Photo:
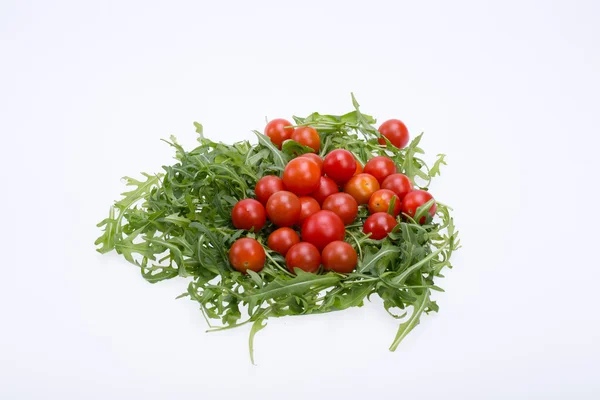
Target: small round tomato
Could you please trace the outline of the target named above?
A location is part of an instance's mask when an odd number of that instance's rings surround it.
[[[329,196],[323,203],[322,210],[328,210],[333,212],[341,218],[345,225],[352,223],[355,219],[357,215],[358,211],[358,204],[354,198],[350,195],[346,193],[336,193]]]
[[[321,204],[325,201],[326,198],[335,193],[339,193],[338,185],[330,178],[323,176],[320,179],[319,185],[315,191],[309,194],[314,198]]]
[[[286,254],[291,247],[296,244],[300,242],[299,235],[292,229],[287,227],[283,227],[276,230],[269,235],[267,242],[268,247],[274,251],[279,253],[285,257]]]
[[[321,171],[317,163],[305,157],[298,157],[289,162],[284,169],[283,178],[284,187],[288,190],[300,196],[308,194],[316,190],[319,185],[321,175]]]
[[[416,213],[418,208],[422,206],[434,197],[428,192],[421,190],[414,190],[406,195],[403,200],[402,207],[402,212],[409,215],[409,216],[414,217]],[[435,215],[437,208],[435,201],[432,205],[429,210],[429,214],[433,217]],[[426,217],[422,216],[418,222],[423,225],[426,221]]]
[[[312,273],[317,271],[321,263],[321,257],[318,249],[312,244],[305,242],[301,242],[292,246],[288,251],[286,255],[286,263],[288,270],[294,273],[294,268],[302,269],[303,271]]]
[[[301,204],[299,199],[295,194],[288,191],[281,191],[273,194],[268,200],[266,208],[267,214],[270,220],[277,226],[291,226],[297,223],[300,217],[301,209]]]
[[[358,204],[367,204],[371,195],[375,192],[381,188],[376,178],[369,174],[362,173],[352,177],[344,187],[344,191],[352,196],[356,200]]]
[[[303,157],[308,158],[316,162],[320,169],[322,174],[323,164],[323,159],[318,155],[314,153],[307,153],[302,155],[299,157]]]
[[[374,193],[369,200],[368,206],[369,210],[372,214],[379,212],[388,212],[392,199],[395,198],[395,201],[392,215],[396,216],[400,213],[401,207],[401,202],[398,197],[393,191],[386,189],[380,189]]]
[[[361,163],[357,160],[356,161],[356,168],[353,176],[357,175],[363,172],[363,167]]]
[[[402,121],[395,119],[390,120],[386,121],[379,127],[378,131],[390,141],[392,145],[400,149],[405,147],[408,143],[409,137],[408,129]],[[378,142],[381,145],[386,145],[385,139],[379,137]]]
[[[357,254],[354,248],[348,243],[341,241],[335,241],[328,244],[323,250],[321,256],[324,267],[328,270],[332,270],[339,273],[349,273],[353,271],[357,264]]]
[[[405,175],[398,173],[387,176],[381,185],[382,188],[392,190],[397,195],[400,200],[404,199],[405,195],[413,190],[413,186],[411,180]]]
[[[325,156],[323,167],[324,173],[338,183],[345,183],[353,176],[356,170],[356,165],[357,163],[353,155],[349,151],[341,149],[335,149]]]
[[[377,179],[380,184],[384,181],[385,178],[392,174],[396,173],[397,169],[394,161],[387,157],[383,156],[376,156],[368,161],[365,165],[363,171],[373,176]]]
[[[281,178],[271,175],[260,178],[255,187],[255,191],[256,199],[265,206],[270,196],[276,192],[284,190],[283,182]]]
[[[234,226],[238,229],[250,230],[254,229],[255,232],[260,230],[266,222],[265,208],[261,203],[253,199],[244,199],[237,202],[233,208],[232,213],[232,221]]]
[[[263,269],[266,259],[266,255],[264,249],[260,243],[254,239],[250,238],[242,238],[234,242],[229,252],[229,259],[231,264],[236,270],[245,273],[248,269],[257,272]]]
[[[394,228],[397,224],[397,220],[389,214],[384,212],[378,212],[368,217],[365,222],[363,228],[363,232],[366,234],[371,234],[370,238],[375,240],[379,240],[385,238]]]
[[[307,196],[303,196],[299,198],[301,205],[301,210],[300,217],[298,223],[302,224],[306,218],[315,213],[321,210],[319,203],[312,197]]]
[[[290,122],[284,119],[274,119],[267,124],[263,133],[270,138],[274,145],[281,149],[282,143],[286,140],[290,139],[295,130]]]
[[[316,152],[318,152],[320,148],[320,137],[317,131],[314,128],[307,126],[296,128],[292,135],[291,134],[291,139],[305,146],[312,148]]]
[[[341,218],[333,212],[326,210],[321,210],[306,219],[302,226],[301,235],[303,241],[311,243],[321,250],[328,244],[333,241],[339,240],[343,240],[345,236],[345,229],[344,224]]]

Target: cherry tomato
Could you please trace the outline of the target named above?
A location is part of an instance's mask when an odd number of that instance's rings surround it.
[[[393,198],[396,198],[394,205],[392,216],[396,216],[400,213],[401,207],[401,202],[398,197],[393,191],[386,189],[381,189],[377,191],[370,197],[368,205],[369,211],[373,214],[379,212],[388,212],[389,207],[391,202]]]
[[[381,185],[385,178],[392,174],[396,173],[397,169],[394,161],[387,157],[383,156],[376,156],[367,162],[364,167],[364,172],[373,175]]]
[[[353,271],[357,264],[357,253],[351,245],[342,241],[335,241],[328,244],[323,250],[321,256],[324,267],[328,270],[332,270],[339,273],[349,273]]]
[[[319,203],[312,197],[307,196],[303,196],[299,198],[301,205],[301,210],[300,217],[298,223],[302,224],[306,218],[315,213],[321,210]]]
[[[295,130],[290,122],[284,119],[274,119],[267,124],[263,133],[270,138],[274,145],[281,149],[282,144],[285,140],[290,139]]]
[[[299,235],[292,229],[287,227],[283,227],[276,230],[269,235],[267,242],[268,247],[284,256],[292,246],[300,242]]]
[[[408,129],[402,121],[395,119],[390,120],[386,121],[379,127],[378,131],[390,141],[392,145],[398,148],[403,148],[407,145],[409,140],[409,136]],[[378,142],[381,145],[386,145],[385,139],[379,137]]]
[[[411,180],[405,175],[398,173],[387,176],[381,185],[382,188],[391,190],[397,194],[400,201],[404,199],[405,195],[413,190],[413,186]]]
[[[356,161],[356,169],[353,176],[356,175],[357,175],[363,172],[363,167],[361,163],[357,160]]]
[[[348,150],[338,149],[331,152],[325,156],[323,167],[324,173],[338,183],[345,183],[353,176],[356,170],[356,165],[357,163],[353,155]]]
[[[305,146],[312,148],[316,152],[318,152],[320,148],[320,137],[318,133],[314,128],[308,126],[296,128],[292,135],[291,134],[291,139]]]
[[[288,251],[286,255],[286,263],[287,267],[291,272],[295,272],[293,268],[299,268],[306,272],[312,273],[317,271],[321,262],[321,257],[318,249],[312,244],[305,242],[301,242],[292,246]]]
[[[270,196],[276,192],[284,190],[283,182],[281,178],[271,175],[260,178],[255,187],[255,194],[258,201],[265,206]]]
[[[326,210],[321,210],[306,219],[302,226],[301,235],[303,241],[311,243],[321,250],[328,244],[333,241],[339,240],[343,240],[345,236],[345,229],[344,224],[341,218],[333,212]]]
[[[261,203],[253,199],[244,199],[237,202],[233,208],[232,213],[232,217],[233,225],[238,229],[242,229],[249,230],[254,229],[255,232],[260,230],[266,222],[265,208]]]
[[[229,259],[231,264],[236,270],[245,273],[248,269],[257,272],[263,269],[266,259],[266,255],[264,249],[260,243],[254,239],[250,238],[242,238],[234,242],[229,252]]]
[[[346,193],[336,193],[329,196],[323,203],[322,209],[332,211],[341,218],[345,225],[352,223],[355,219],[357,215],[358,211],[358,204],[354,198],[350,195]]]
[[[270,220],[277,226],[291,226],[297,223],[300,217],[301,209],[301,204],[299,198],[294,194],[288,191],[281,191],[273,194],[268,200],[266,208],[267,214]]]
[[[421,190],[415,190],[405,195],[403,200],[402,207],[402,212],[411,216],[414,217],[416,213],[418,208],[426,203],[434,197],[428,192]],[[429,214],[433,217],[437,209],[435,201],[429,210]],[[420,218],[419,224],[424,224],[426,221],[426,217],[424,216]]]
[[[384,212],[378,212],[368,217],[365,222],[363,228],[363,232],[367,234],[371,233],[370,239],[379,240],[385,238],[394,228],[397,224],[397,220],[389,214]]]
[[[320,168],[316,162],[305,157],[298,157],[289,162],[284,169],[283,178],[284,187],[288,190],[300,196],[308,194],[316,190],[319,185],[321,174]]]
[[[318,164],[322,174],[323,164],[323,159],[318,155],[314,153],[307,153],[300,156],[301,157],[305,157],[310,159],[314,161]]]
[[[339,192],[338,185],[330,178],[323,176],[320,179],[319,185],[315,191],[311,193],[311,196],[316,199],[319,204],[322,204],[328,196]]]
[[[379,132],[384,136],[396,147],[400,149],[404,148],[408,143],[409,136],[408,135],[408,130],[402,121],[395,119],[391,119],[384,122],[379,128]],[[382,145],[386,145],[386,142],[384,138],[379,138],[377,141]]]
[[[367,204],[371,195],[375,192],[381,188],[376,178],[369,174],[362,173],[352,177],[346,184],[344,188],[344,191],[352,196],[356,200],[358,204]]]

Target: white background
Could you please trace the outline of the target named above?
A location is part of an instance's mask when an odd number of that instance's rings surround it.
[[[600,273],[597,231],[598,162],[600,97],[600,3],[592,1],[412,1],[326,2],[226,1],[154,2],[9,1],[0,2],[0,181],[2,268],[0,278],[0,399],[242,398],[257,399],[386,398],[425,399],[599,399],[600,325],[597,290]],[[95,226],[124,188],[119,177],[157,171],[172,160],[172,150],[158,139],[174,134],[189,148],[195,144],[194,120],[204,123],[206,136],[228,142],[251,137],[250,129],[262,129],[265,117],[289,117],[314,112],[343,113],[351,109],[349,92],[354,91],[364,111],[384,120],[395,117],[405,121],[413,135],[425,130],[423,145],[430,157],[446,152],[449,164],[432,188],[437,198],[452,206],[464,247],[454,258],[455,267],[439,283],[447,292],[436,295],[441,313],[427,316],[393,354],[387,350],[398,326],[376,301],[363,307],[329,315],[272,320],[256,339],[257,367],[250,364],[247,351],[248,328],[210,334],[194,302],[173,299],[185,289],[185,282],[175,280],[155,285],[146,284],[136,268],[115,255],[102,256],[94,252]]]

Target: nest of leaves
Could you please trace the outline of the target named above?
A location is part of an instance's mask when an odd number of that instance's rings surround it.
[[[111,207],[108,218],[97,224],[105,230],[96,242],[100,253],[115,251],[140,268],[142,276],[151,283],[179,277],[189,281],[186,292],[181,295],[197,302],[212,331],[232,328],[251,323],[250,344],[251,359],[254,334],[265,327],[268,317],[325,313],[360,306],[375,293],[382,298],[384,307],[392,317],[400,319],[400,326],[389,350],[395,350],[403,338],[418,324],[423,313],[438,312],[438,305],[431,298],[431,291],[443,291],[434,282],[445,267],[451,267],[450,257],[460,244],[449,209],[436,195],[437,213],[433,219],[428,212],[433,200],[419,208],[414,218],[403,215],[396,229],[384,240],[372,240],[362,232],[363,222],[369,216],[366,207],[361,205],[355,223],[346,227],[346,239],[358,252],[358,267],[350,274],[330,272],[307,273],[299,270],[294,274],[286,270],[284,257],[266,248],[267,237],[276,227],[269,223],[257,234],[235,229],[231,220],[232,207],[241,199],[254,197],[255,183],[265,175],[281,175],[284,167],[290,159],[311,150],[289,139],[279,151],[266,136],[256,131],[257,145],[246,141],[230,145],[214,142],[204,137],[201,124],[195,123],[200,146],[186,152],[173,137],[167,142],[175,149],[177,164],[163,167],[164,173],[143,174],[144,180],[124,178],[131,189]],[[321,136],[321,156],[337,148],[349,150],[363,164],[373,156],[384,155],[394,159],[400,173],[407,175],[417,188],[426,190],[444,162],[444,155],[439,155],[430,169],[420,157],[424,152],[419,146],[422,133],[403,149],[377,144],[381,136],[374,126],[376,119],[361,112],[353,96],[354,111],[339,116],[314,113],[304,118],[294,117],[296,125],[314,127]],[[242,274],[229,266],[228,251],[234,240],[244,236],[253,237],[265,246],[268,261],[259,273]],[[210,320],[220,320],[220,326],[211,325]],[[427,218],[424,224],[415,223],[422,217]],[[402,310],[398,316],[392,309]]]

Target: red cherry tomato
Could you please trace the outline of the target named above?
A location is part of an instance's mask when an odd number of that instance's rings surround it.
[[[340,217],[331,211],[321,210],[306,219],[302,226],[301,235],[303,241],[311,243],[321,250],[328,244],[333,241],[339,240],[343,240],[345,236],[345,229],[344,224]]]
[[[351,245],[342,241],[335,241],[330,243],[323,249],[321,257],[325,269],[334,271],[340,273],[349,273],[353,271],[357,264],[357,253]]]
[[[378,131],[390,141],[392,145],[400,149],[405,147],[408,143],[409,137],[408,129],[402,121],[395,119],[390,120],[386,121],[379,127]],[[386,145],[385,139],[379,137],[378,142],[381,145]]]
[[[255,191],[256,199],[265,206],[270,196],[276,192],[284,190],[283,182],[282,179],[276,176],[269,175],[261,178],[257,183],[255,187]]]
[[[236,270],[244,273],[248,270],[259,272],[264,266],[266,259],[266,255],[264,249],[260,243],[254,239],[248,238],[242,238],[234,242],[229,252],[229,259],[231,264]]]
[[[434,197],[428,192],[421,190],[414,190],[406,195],[403,200],[402,207],[402,212],[411,216],[414,217],[417,211],[417,209],[426,203]],[[429,214],[433,217],[435,215],[437,208],[435,201],[429,210]],[[426,221],[426,217],[424,216],[420,218],[419,224],[424,224]]]
[[[389,214],[384,212],[378,212],[368,217],[365,222],[363,228],[363,232],[367,234],[371,233],[370,239],[379,240],[385,238],[394,228],[397,224],[397,220]]]
[[[356,200],[358,204],[367,204],[371,195],[375,192],[381,188],[376,178],[369,174],[362,173],[352,177],[344,187],[344,191],[352,196]]]
[[[363,172],[363,167],[359,161],[357,159],[356,161],[356,169],[353,176],[357,175]]]
[[[293,268],[299,268],[306,272],[312,273],[317,271],[320,265],[321,261],[319,250],[312,244],[305,242],[300,242],[291,247],[286,254],[286,263],[287,267],[291,272],[295,272]]]
[[[317,163],[305,157],[299,157],[290,161],[285,167],[283,175],[283,182],[286,189],[300,196],[308,194],[316,190],[319,185],[321,174],[320,168]]]
[[[290,139],[295,130],[290,122],[284,119],[274,119],[267,124],[263,133],[270,138],[274,145],[281,149],[282,144],[285,140]]]
[[[318,133],[315,129],[311,127],[305,126],[305,127],[297,127],[291,136],[291,139],[305,146],[312,148],[316,152],[318,152],[320,148],[320,137]]]
[[[268,200],[266,208],[267,214],[270,220],[277,226],[291,226],[297,223],[300,217],[301,209],[301,204],[299,198],[294,194],[288,191],[281,191],[273,194]]]
[[[233,208],[232,213],[232,221],[234,226],[238,229],[249,230],[254,229],[255,232],[260,230],[264,226],[266,219],[265,208],[261,203],[253,199],[244,199],[237,202]]]
[[[322,204],[328,196],[339,192],[338,185],[330,178],[323,176],[320,179],[319,185],[315,191],[311,193],[311,196],[316,199],[319,204]]]
[[[397,194],[400,201],[404,199],[405,195],[413,190],[413,186],[411,180],[405,175],[398,173],[387,176],[381,185],[382,188],[391,190]]]
[[[371,214],[379,212],[388,212],[390,204],[393,198],[396,198],[394,205],[392,216],[396,216],[400,213],[401,207],[401,202],[398,197],[393,191],[386,189],[380,189],[371,196],[369,200],[368,207]]]
[[[303,196],[299,198],[301,205],[301,210],[300,217],[298,223],[302,224],[306,218],[315,213],[321,210],[319,203],[312,197],[307,196]]]
[[[353,155],[349,151],[341,149],[336,149],[325,156],[323,167],[324,173],[338,183],[345,183],[353,176],[356,170],[356,165],[357,163]]]
[[[314,153],[307,153],[302,155],[299,157],[303,157],[308,158],[316,162],[321,170],[321,174],[322,173],[323,165],[323,159],[318,155]]]
[[[285,257],[289,249],[294,245],[300,242],[299,235],[292,229],[287,227],[283,227],[276,230],[269,235],[267,243],[268,247],[274,251],[279,253]]]
[[[333,212],[341,218],[345,225],[352,223],[355,219],[357,215],[358,211],[358,204],[354,198],[350,195],[346,193],[336,193],[329,196],[323,203],[322,210],[328,210]]]
[[[377,179],[380,184],[383,182],[385,178],[392,174],[396,173],[397,169],[394,161],[387,157],[383,156],[376,156],[368,161],[365,165],[363,171],[373,176]]]

